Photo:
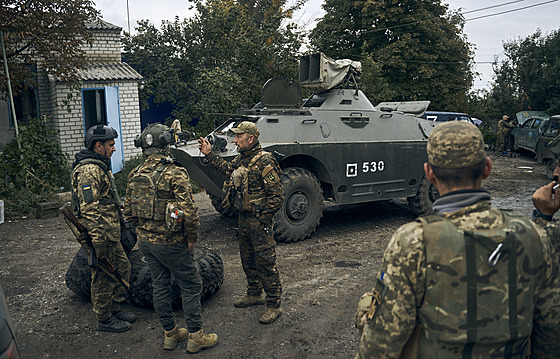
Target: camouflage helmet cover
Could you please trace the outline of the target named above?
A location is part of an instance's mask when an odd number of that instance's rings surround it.
[[[476,165],[482,162],[486,157],[483,137],[479,129],[474,125],[465,121],[452,121],[436,126],[429,136],[427,145],[428,161],[431,165],[442,168],[448,168],[453,169],[464,168]]]
[[[118,135],[115,129],[111,127],[104,125],[94,125],[87,130],[85,135],[84,144],[87,149],[93,149],[95,143],[99,141],[100,142],[105,142],[103,141],[114,139],[118,137]]]
[[[231,131],[237,134],[246,133],[247,133],[254,136],[258,138],[260,134],[260,132],[257,126],[252,122],[246,121],[242,121],[244,122],[239,123],[237,127],[232,128]]]

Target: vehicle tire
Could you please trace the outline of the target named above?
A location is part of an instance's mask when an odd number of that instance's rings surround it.
[[[148,265],[144,259],[144,257],[139,250],[131,250],[129,257],[131,264],[131,276],[128,302],[135,306],[153,308],[152,280]],[[197,264],[202,281],[203,286],[201,295],[201,299],[206,299],[218,291],[223,283],[224,276],[223,271],[223,263],[219,255],[210,249],[202,247],[195,246],[194,253],[194,257]],[[76,255],[69,268],[66,275],[66,284],[73,292],[86,299],[90,299],[91,293],[91,270],[87,262],[87,256],[84,250],[80,249]],[[172,304],[174,308],[181,308],[180,289],[175,280],[172,278]]]
[[[216,211],[223,215],[224,217],[229,218],[236,218],[238,214],[236,210],[232,208],[227,208],[227,209],[222,206],[222,198],[220,197],[209,194],[210,199],[212,204]]]
[[[67,287],[79,296],[89,300],[91,296],[91,270],[88,261],[87,255],[82,247],[80,249],[73,259],[66,273],[65,280]]]
[[[417,193],[415,196],[407,198],[411,211],[417,216],[424,215],[433,212],[433,203],[439,198],[439,194],[434,184],[430,183],[427,179],[423,177]]]
[[[323,196],[322,189],[318,180],[311,172],[301,168],[288,168],[283,170],[281,180],[285,197],[283,205],[274,218],[275,237],[276,241],[286,243],[300,241],[310,236],[315,230],[322,216],[323,206]]]
[[[556,167],[556,160],[552,159],[550,159],[545,162],[546,167],[546,175],[549,180],[553,180],[554,178],[554,174],[553,174]]]

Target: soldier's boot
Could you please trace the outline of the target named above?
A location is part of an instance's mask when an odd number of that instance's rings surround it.
[[[112,316],[108,319],[103,321],[98,321],[98,328],[96,328],[100,331],[115,332],[120,333],[118,332],[123,332],[128,330],[132,327],[130,323],[116,318],[116,317]]]
[[[210,334],[205,334],[201,328],[200,330],[194,333],[189,333],[188,338],[186,351],[190,353],[197,353],[204,349],[214,347],[218,342],[218,336],[212,333]]]
[[[127,313],[120,310],[116,312],[114,312],[112,313],[113,317],[114,317],[120,320],[125,321],[129,323],[133,323],[137,319],[135,315],[132,313]]]
[[[244,297],[234,302],[234,306],[242,308],[251,306],[260,305],[264,305],[265,301],[262,295],[257,296],[245,295]]]
[[[172,330],[168,331],[164,331],[164,350],[174,350],[177,346],[178,342],[185,340],[188,336],[188,331],[184,328],[178,328],[176,325]]]
[[[267,309],[265,313],[263,313],[259,319],[259,322],[263,324],[270,324],[272,323],[281,316],[282,312],[281,308],[277,308],[267,307]]]

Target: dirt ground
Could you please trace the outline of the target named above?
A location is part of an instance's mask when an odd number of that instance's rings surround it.
[[[414,219],[404,200],[341,207],[329,205],[313,237],[304,241],[277,245],[278,262],[283,288],[283,314],[275,323],[266,326],[259,324],[258,319],[265,307],[235,308],[232,303],[245,292],[245,280],[239,258],[238,245],[234,239],[236,220],[226,219],[214,210],[205,194],[196,194],[201,220],[201,239],[198,245],[208,247],[219,253],[224,263],[225,281],[218,293],[202,303],[204,329],[219,334],[219,344],[196,355],[201,358],[348,358],[354,356],[359,340],[353,324],[355,309],[361,294],[371,288],[380,266],[383,253],[393,232],[400,226]],[[162,350],[162,330],[154,311],[127,305],[124,309],[135,313],[139,317],[130,331],[118,334],[98,332],[90,302],[83,300],[68,289],[64,281],[66,269],[79,248],[62,217],[51,219],[27,219],[7,220],[0,227],[0,280],[5,287],[12,316],[18,332],[18,341],[23,358],[180,358],[186,356],[184,343],[172,352]],[[493,203],[500,208],[514,208],[529,216],[532,210],[530,196],[535,189],[547,183],[544,166],[536,163],[529,154],[507,159],[490,153],[494,166],[492,174],[482,185],[493,193]],[[179,310],[177,323],[185,325]]]

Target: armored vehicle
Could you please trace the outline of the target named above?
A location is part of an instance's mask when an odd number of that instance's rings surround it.
[[[314,93],[303,102],[301,86],[291,78],[280,77],[269,80],[263,87],[261,104],[237,114],[224,115],[225,121],[208,136],[214,150],[226,160],[232,160],[237,154],[233,140],[235,135],[229,130],[241,121],[251,121],[257,124],[261,134],[259,140],[263,149],[276,155],[283,172],[281,177],[286,201],[274,218],[275,237],[278,242],[292,242],[301,240],[311,235],[320,221],[325,200],[330,200],[339,205],[388,200],[396,198],[408,198],[412,211],[418,215],[431,211],[431,205],[438,195],[436,190],[424,177],[423,164],[426,160],[426,139],[436,123],[421,118],[430,101],[413,102],[383,103],[375,107],[357,87],[357,77],[361,71],[361,63],[348,60],[332,60],[322,53],[303,56],[300,61],[300,84]],[[227,216],[234,215],[231,210],[225,211],[221,205],[223,177],[205,161],[196,141],[186,141],[172,147],[172,153],[188,170],[193,180],[206,189],[216,210]]]

